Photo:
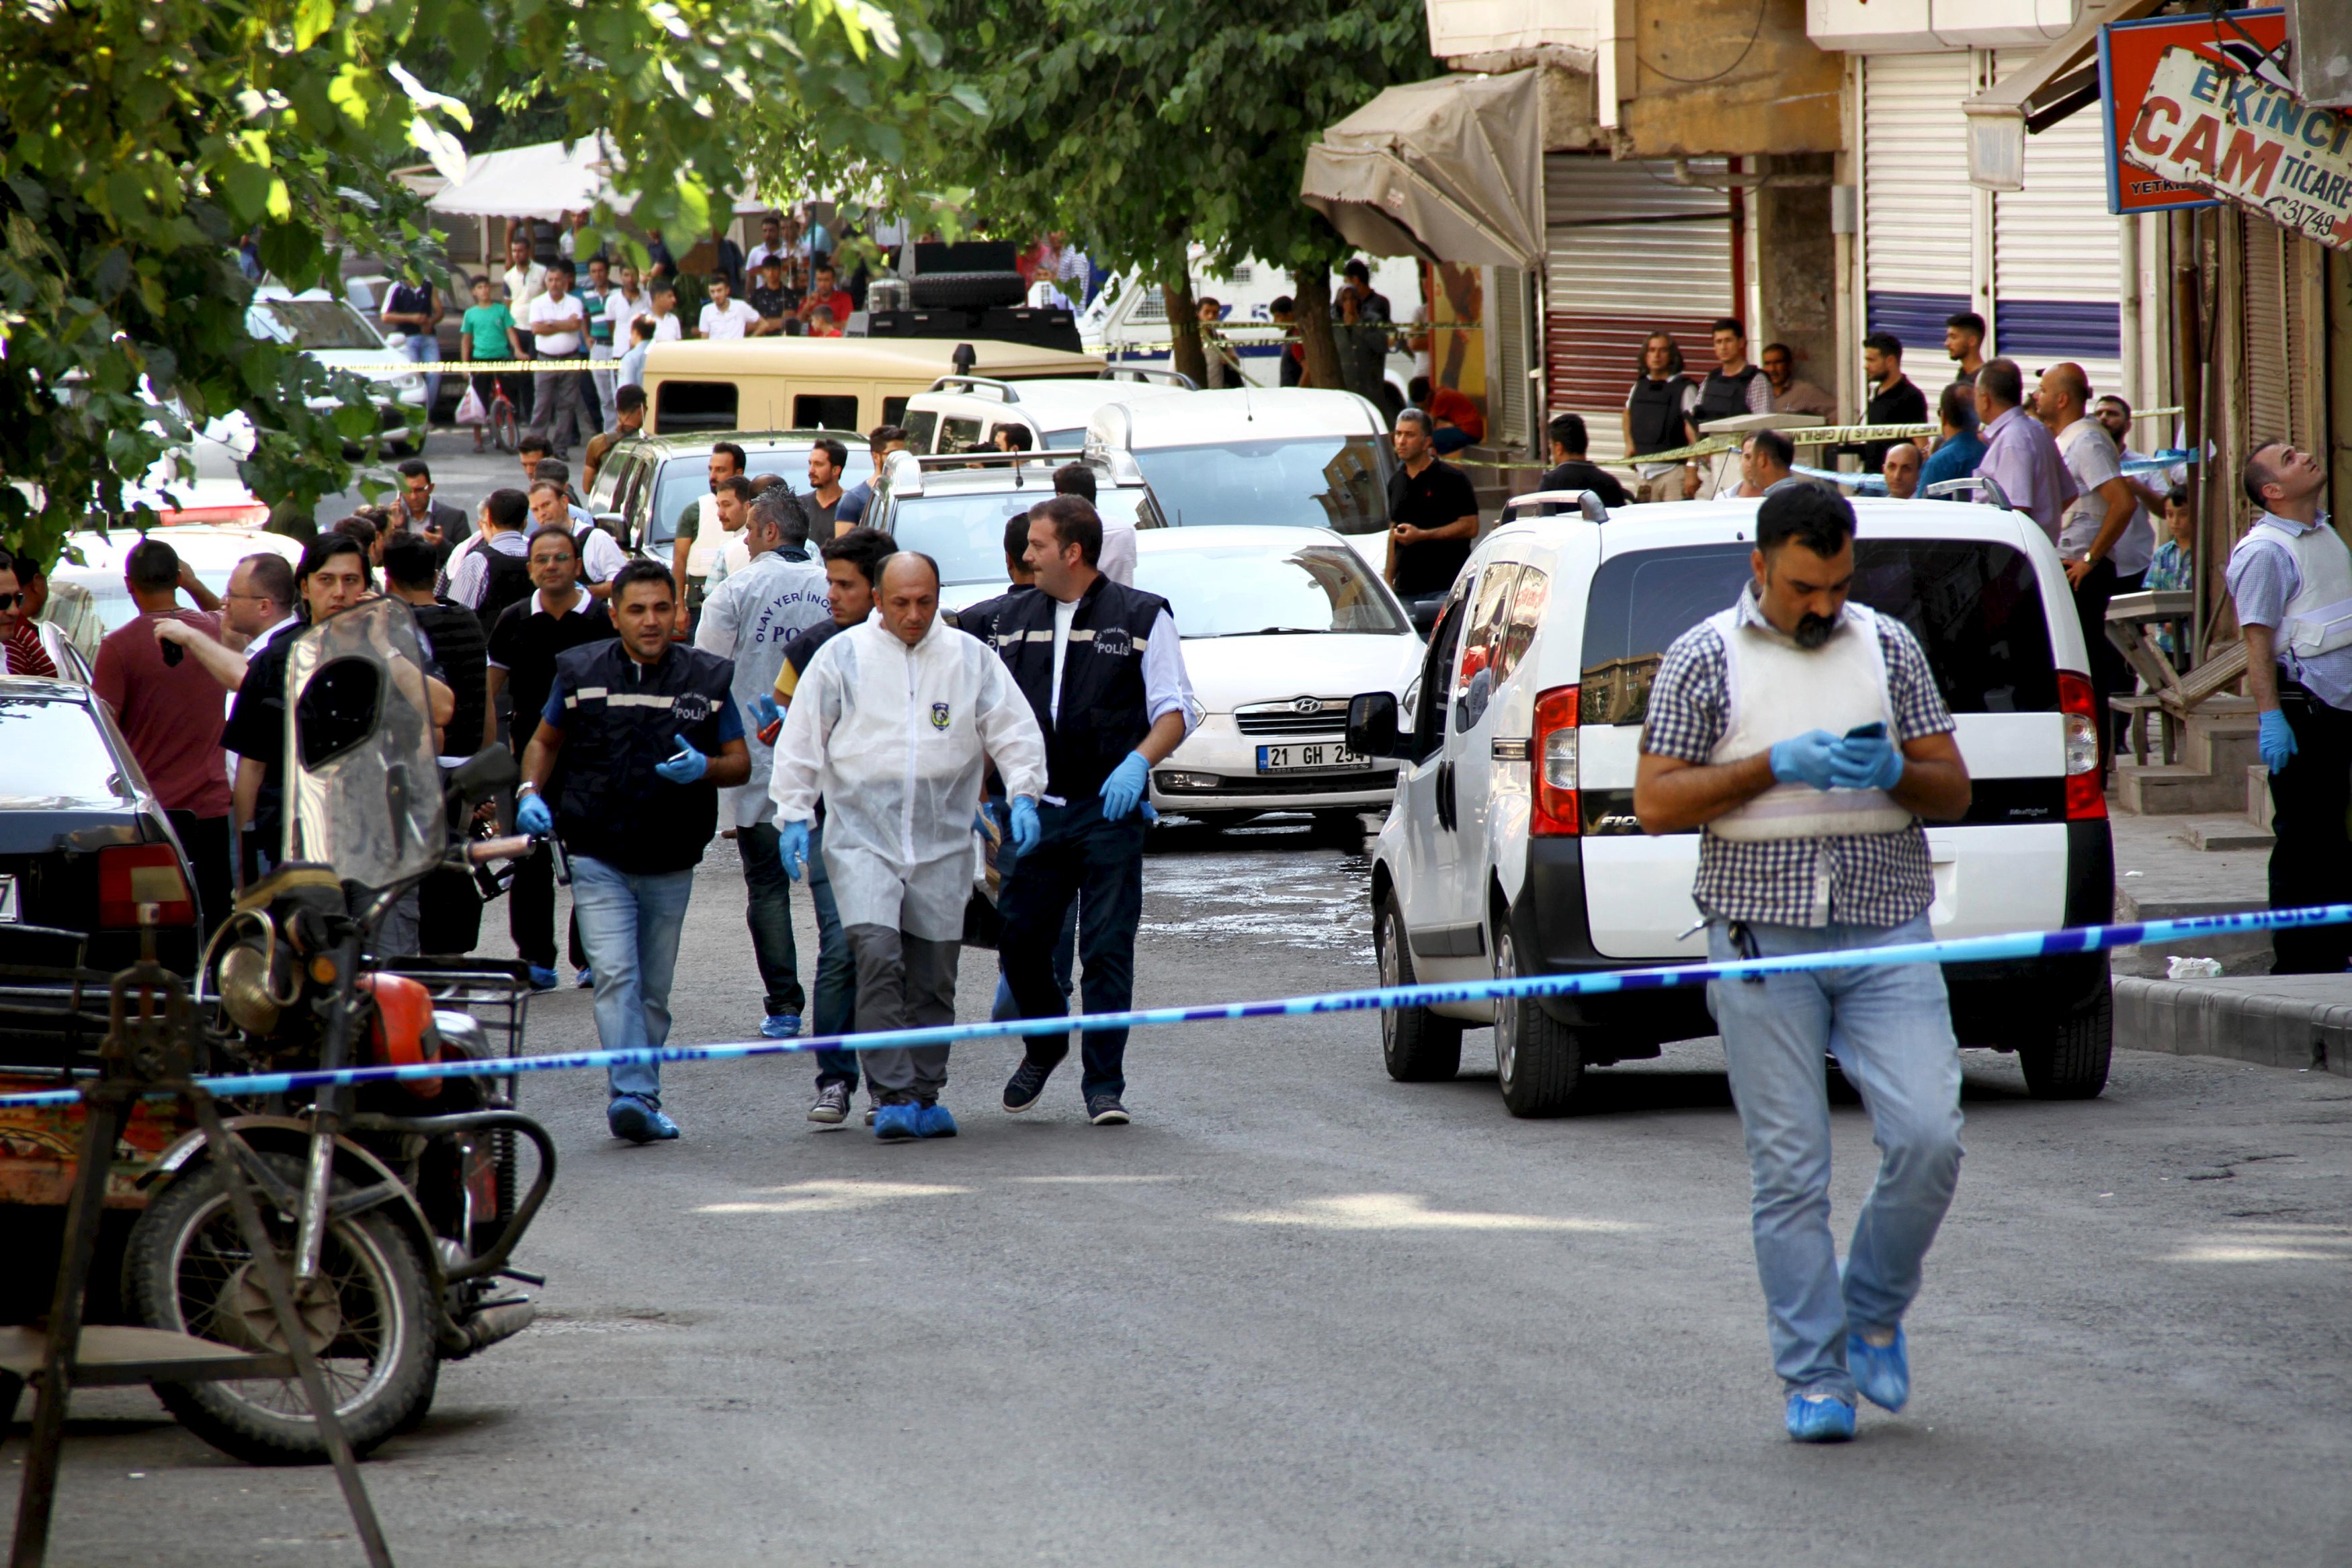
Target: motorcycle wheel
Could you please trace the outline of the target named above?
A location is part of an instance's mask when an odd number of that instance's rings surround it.
[[[333,1219],[322,1242],[320,1273],[307,1287],[297,1285],[297,1302],[348,1442],[361,1454],[420,1421],[437,1384],[438,1359],[430,1322],[425,1272],[406,1236],[388,1216],[372,1211]],[[126,1295],[137,1322],[247,1349],[276,1349],[284,1343],[215,1163],[208,1160],[180,1176],[156,1197],[131,1230],[125,1260]],[[257,1464],[316,1464],[328,1456],[299,1378],[156,1385],[157,1396],[189,1431],[233,1458]],[[289,1271],[295,1227],[264,1202],[263,1221]],[[275,1155],[265,1158],[291,1186],[301,1184],[300,1162]]]

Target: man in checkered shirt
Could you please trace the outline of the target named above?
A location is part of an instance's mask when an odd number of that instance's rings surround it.
[[[1666,652],[1649,697],[1634,807],[1647,832],[1703,831],[1694,899],[1708,919],[1710,956],[1718,961],[1929,941],[1933,882],[1921,819],[1953,820],[1966,813],[1971,787],[1927,660],[1906,627],[1848,600],[1854,568],[1853,509],[1841,496],[1810,486],[1767,497],[1758,512],[1753,580],[1736,604],[1685,632]],[[1951,1199],[1960,1157],[1959,1067],[1940,969],[1929,963],[1776,974],[1709,985],[1752,1166],[1754,1242],[1790,1437],[1803,1442],[1851,1437],[1857,1391],[1892,1411],[1908,1397],[1908,1367],[1901,1318],[1919,1289],[1921,1262]],[[1883,1157],[1877,1180],[1859,1217],[1842,1279],[1828,1219],[1831,1136],[1822,1061],[1832,1054],[1863,1095]]]

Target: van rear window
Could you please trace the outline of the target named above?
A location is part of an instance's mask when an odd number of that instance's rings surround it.
[[[659,434],[667,434],[702,431],[732,431],[738,429],[738,388],[734,382],[718,382],[663,381],[656,388],[655,427]]]
[[[2007,545],[1972,540],[1857,539],[1854,599],[1906,624],[1927,655],[1947,705],[1955,713],[2049,712],[2058,708],[2054,665],[2040,590],[2026,554]],[[1585,724],[1636,725],[1643,722],[1651,682],[1666,648],[1689,627],[1734,603],[1751,574],[1749,544],[1729,543],[1620,555],[1602,565],[1590,588],[1583,652],[1581,713]]]
[[[793,399],[793,428],[799,430],[826,429],[854,431],[857,428],[858,401],[855,394],[798,394]]]

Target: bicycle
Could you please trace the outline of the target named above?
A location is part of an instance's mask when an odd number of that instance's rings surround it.
[[[498,450],[510,454],[519,453],[520,429],[514,404],[507,393],[502,378],[494,377],[492,396],[487,412],[488,434]]]

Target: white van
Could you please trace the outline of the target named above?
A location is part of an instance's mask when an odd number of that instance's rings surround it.
[[[1278,387],[1281,339],[1273,329],[1271,306],[1274,299],[1297,293],[1292,273],[1252,257],[1236,264],[1229,274],[1209,269],[1204,247],[1193,246],[1190,280],[1195,298],[1214,298],[1223,308],[1221,322],[1246,380],[1258,386]],[[1083,346],[1118,366],[1167,366],[1171,356],[1164,292],[1135,273],[1111,279],[1077,318]],[[1374,289],[1389,299],[1396,325],[1409,325],[1423,299],[1419,261],[1409,257],[1367,257]],[[1415,372],[1412,354],[1394,350],[1388,355],[1383,373],[1400,408],[1405,405],[1410,379]],[[1335,272],[1330,284],[1335,293],[1342,281]]]
[[[900,423],[908,432],[908,449],[920,455],[961,453],[995,446],[997,431],[1010,427],[1028,432],[1030,450],[1079,450],[1094,412],[1109,402],[1125,402],[1194,390],[1191,381],[1171,371],[1146,368],[1108,370],[1097,377],[1036,379],[1017,382],[971,374],[939,377],[929,390],[908,399]]]
[[[1706,946],[1692,894],[1699,834],[1645,834],[1632,803],[1648,687],[1669,644],[1696,622],[1734,603],[1751,570],[1756,501],[1726,501],[1507,519],[1479,544],[1445,600],[1408,711],[1389,693],[1369,691],[1351,705],[1348,748],[1402,759],[1395,805],[1378,839],[1370,890],[1382,985],[1615,970],[1704,960]],[[1926,826],[1937,893],[1928,915],[1938,939],[2104,923],[2112,917],[2114,872],[2085,650],[2057,553],[2030,517],[1988,505],[1858,499],[1854,598],[1912,629],[1936,673],[1975,788],[1965,820]],[[1382,1014],[1387,1070],[1401,1081],[1452,1078],[1465,1026],[1495,1023],[1502,1094],[1516,1115],[1559,1114],[1573,1106],[1584,1068],[1658,1054],[1661,1042],[1715,1034],[1701,987],[1393,1009]],[[2112,1035],[2106,956],[2094,954],[1948,967],[1955,1026],[1961,1044],[2015,1051],[2037,1098],[2090,1097],[2104,1088]]]
[[[1380,412],[1369,400],[1349,392],[1296,389],[1210,391],[1103,406],[1089,423],[1084,448],[1087,460],[1102,465],[1122,483],[1147,482],[1166,526],[1264,525],[1327,528],[1346,537],[1377,573],[1386,564],[1387,482],[1396,459]]]

